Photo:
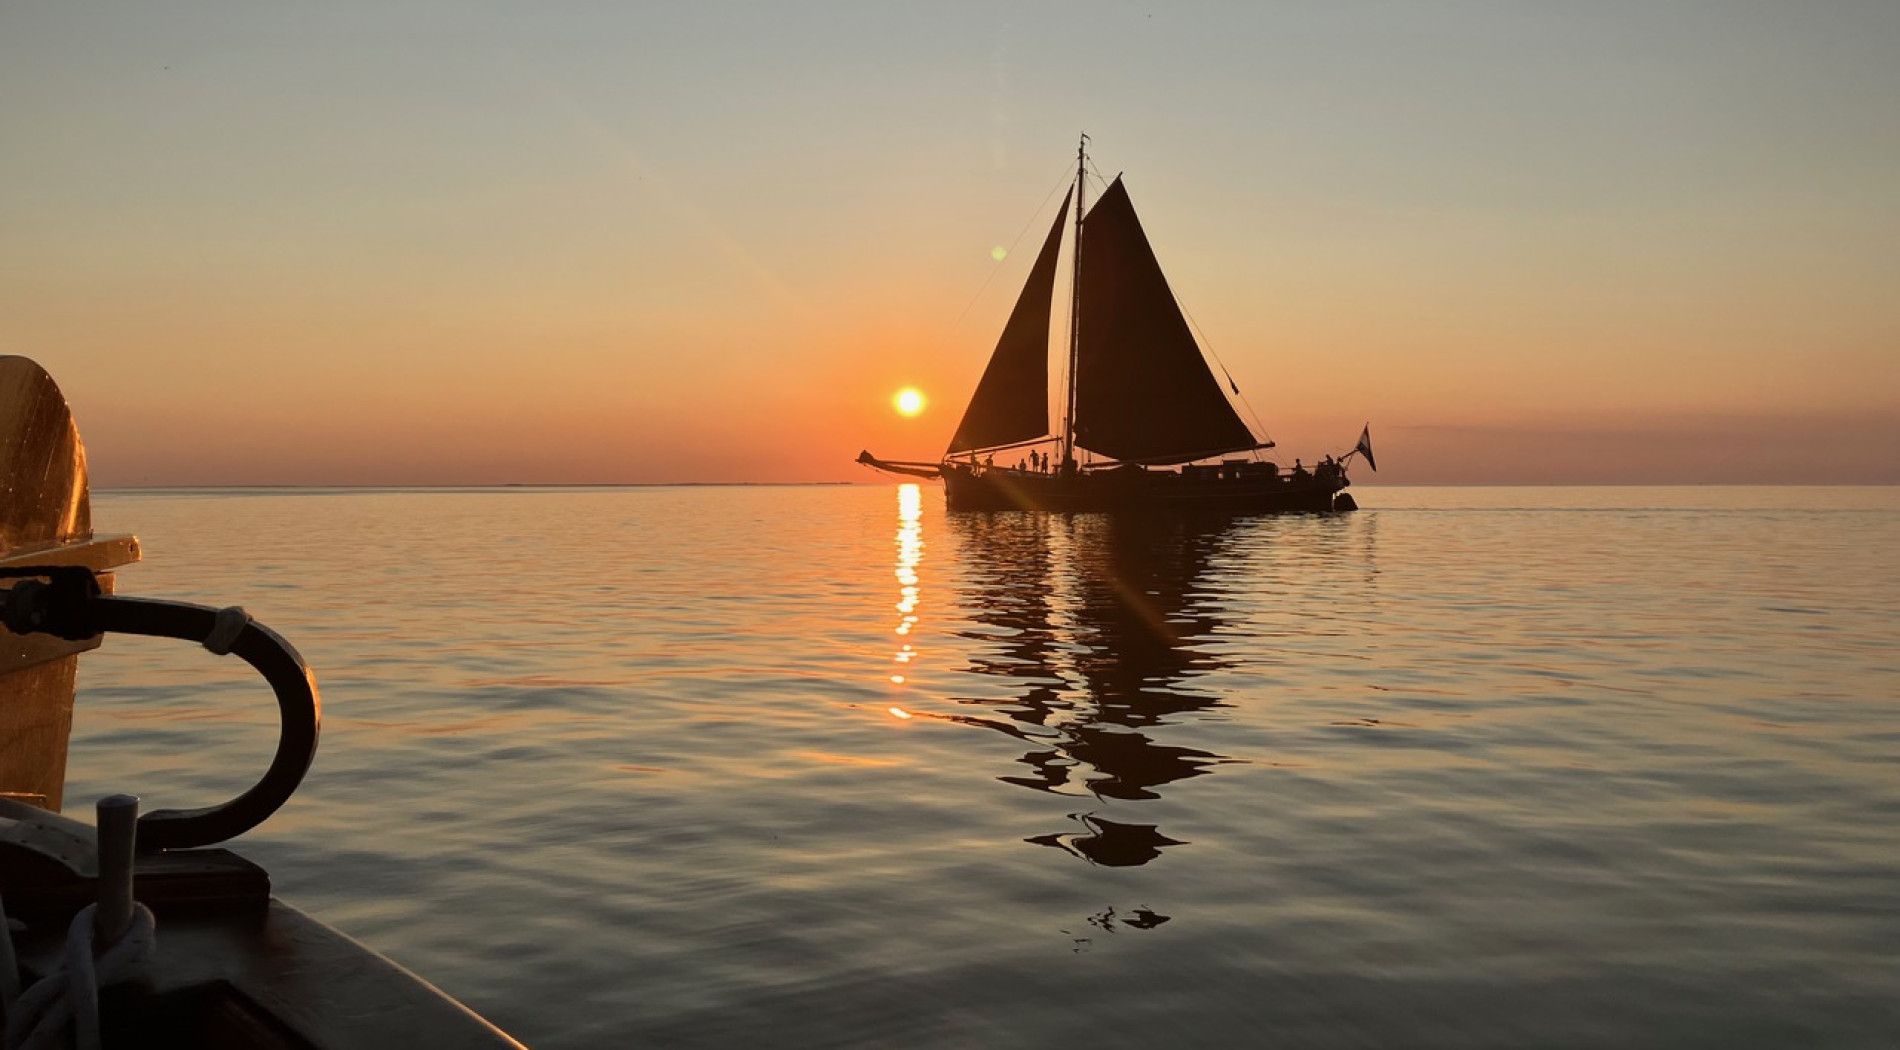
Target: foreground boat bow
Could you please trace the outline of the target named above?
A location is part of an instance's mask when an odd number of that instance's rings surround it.
[[[132,537],[94,537],[91,528],[84,450],[63,399],[42,369],[22,357],[0,357],[0,595],[0,896],[11,924],[0,918],[0,1000],[7,1012],[7,1045],[63,1045],[340,1048],[519,1047],[518,1043],[465,1007],[391,961],[273,897],[267,872],[216,844],[263,823],[297,788],[316,750],[320,711],[314,679],[292,646],[241,611],[116,596],[109,568],[138,560],[140,548]],[[280,736],[276,756],[257,785],[221,806],[137,815],[137,799],[122,795],[101,801],[98,829],[60,815],[76,658],[113,632],[172,637],[238,656],[263,674],[279,704]]]

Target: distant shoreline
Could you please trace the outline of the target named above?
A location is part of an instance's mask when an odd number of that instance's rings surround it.
[[[93,487],[92,492],[259,491],[491,491],[566,489],[694,488],[838,487],[867,484],[862,482],[832,481],[758,482],[749,481],[696,482],[586,482],[552,483],[520,482],[512,483],[376,484],[223,484],[107,485]]]

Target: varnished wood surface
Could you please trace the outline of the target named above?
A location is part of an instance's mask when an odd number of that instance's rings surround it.
[[[79,565],[95,570],[102,593],[115,593],[116,575],[105,570],[137,561],[140,557],[137,538],[127,535],[113,535],[69,542],[43,544],[0,554],[0,567],[13,568],[59,565]],[[15,671],[98,647],[100,638],[69,641],[46,635],[14,635],[0,628],[0,697],[5,695],[6,677]],[[17,580],[0,578],[0,591],[13,586]]]
[[[0,552],[0,566],[81,565],[98,572],[138,561],[141,556],[139,542],[134,536],[119,534],[100,536],[88,534],[85,538],[29,545]]]
[[[39,365],[24,357],[0,355],[0,553],[20,548],[90,536],[91,527],[85,455],[74,420],[56,384]]]
[[[21,670],[99,647],[102,640],[99,636],[74,641],[43,634],[15,635],[0,627],[0,697],[10,696],[8,677]],[[117,583],[114,574],[108,572],[97,575],[102,593],[113,594]],[[17,584],[17,580],[0,578],[0,592]],[[0,556],[0,566],[12,566],[16,562]]]
[[[0,356],[0,565],[81,564],[99,571],[138,560],[138,542],[130,536],[92,537],[85,453],[75,422],[56,384],[36,363],[19,356]],[[98,639],[75,642],[12,635],[0,628],[0,793],[42,797],[55,810],[61,803],[77,670],[76,653],[98,646]]]
[[[45,799],[45,807],[57,811],[62,804],[78,657],[69,655],[22,669],[0,678],[0,786],[6,793]]]

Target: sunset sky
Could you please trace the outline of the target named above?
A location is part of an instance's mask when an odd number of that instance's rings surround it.
[[[1080,130],[1102,171],[1125,180],[1175,290],[1289,458],[1347,449],[1370,419],[1386,482],[1900,481],[1900,4],[687,4],[93,5],[21,2],[0,11],[0,352],[35,356],[57,377],[77,411],[98,485],[874,480],[852,457],[934,458],[946,443],[1045,230]],[[931,399],[914,419],[893,412],[892,393],[911,385]]]

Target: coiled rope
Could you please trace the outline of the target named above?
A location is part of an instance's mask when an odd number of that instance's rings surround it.
[[[75,1045],[81,1050],[100,1050],[99,990],[133,977],[152,953],[156,944],[154,915],[144,904],[134,904],[131,922],[111,944],[94,946],[94,921],[98,906],[92,903],[79,911],[71,921],[59,966],[6,1003],[5,1047],[9,1050],[51,1050]],[[13,957],[10,927],[0,934],[5,943],[0,953]],[[18,979],[0,981],[0,990],[11,991]],[[0,928],[5,926],[4,912],[0,912]]]

